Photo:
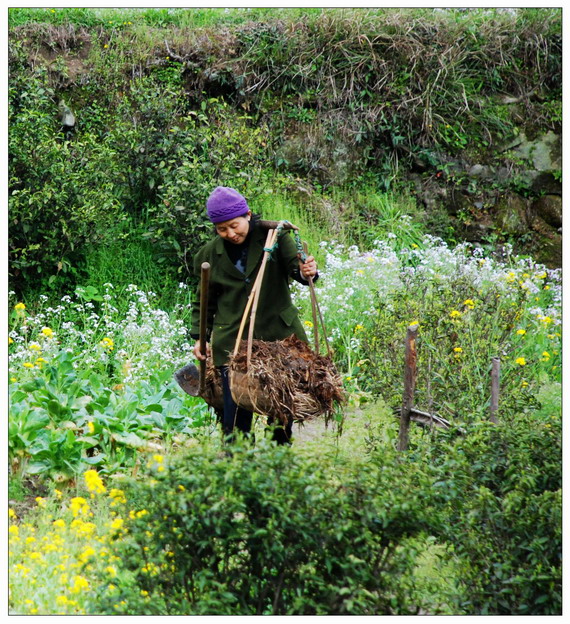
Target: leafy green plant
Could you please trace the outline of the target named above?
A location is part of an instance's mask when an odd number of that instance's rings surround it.
[[[176,435],[193,435],[211,421],[205,404],[199,400],[187,397],[173,384],[171,371],[158,372],[132,389],[118,384],[113,390],[104,384],[105,378],[93,370],[78,371],[78,359],[64,350],[51,358],[50,363],[43,366],[29,382],[10,384],[11,406],[9,418],[9,457],[13,471],[21,474],[38,474],[60,481],[71,479],[91,465],[100,465],[107,474],[136,466],[138,449],[160,448],[165,444],[170,444]]]

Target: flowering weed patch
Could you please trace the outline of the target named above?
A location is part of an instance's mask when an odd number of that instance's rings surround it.
[[[130,512],[134,515],[137,511],[128,509],[122,490],[115,488],[107,489],[95,470],[89,470],[78,483],[76,496],[72,489],[64,491],[55,488],[49,497],[36,497],[36,507],[22,520],[13,508],[9,509],[9,605],[11,614],[66,615],[86,614],[101,587],[109,596],[113,593],[117,576],[120,572],[120,560],[113,552],[113,541],[122,535],[124,528],[124,519]]]
[[[549,270],[527,258],[511,258],[508,248],[503,259],[487,258],[483,250],[464,243],[452,249],[439,239],[427,235],[418,246],[397,250],[390,240],[376,242],[372,250],[362,252],[357,248],[328,243],[322,245],[326,251],[326,262],[316,286],[336,360],[345,373],[346,385],[362,397],[365,390],[381,395],[394,407],[400,405],[402,391],[404,340],[407,326],[419,322],[417,404],[449,416],[469,419],[482,415],[487,408],[490,394],[489,373],[492,357],[499,357],[502,364],[501,386],[503,415],[533,402],[537,389],[547,380],[560,381],[561,347],[561,276],[559,270]],[[308,310],[307,293],[297,287],[296,302]]]
[[[99,296],[95,289],[76,289],[76,297],[64,296],[56,307],[46,305],[47,297],[40,297],[38,309],[30,314],[23,303],[16,303],[13,308],[9,337],[10,361],[10,376],[18,381],[30,380],[52,356],[63,350],[73,354],[77,366],[99,372],[116,384],[129,383],[144,379],[157,370],[180,366],[187,361],[191,348],[187,338],[186,322],[189,314],[189,295],[185,284],[180,284],[178,293],[173,293],[172,301],[179,301],[169,313],[154,307],[155,293],[142,291],[135,285],[128,285],[123,292],[115,293],[112,284],[105,284],[105,293]]]

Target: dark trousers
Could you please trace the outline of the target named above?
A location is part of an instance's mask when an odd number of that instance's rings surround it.
[[[233,399],[230,388],[229,379],[229,371],[227,366],[219,367],[222,383],[224,408],[222,419],[222,429],[224,434],[227,438],[231,439],[236,428],[244,434],[249,435],[251,431],[253,416],[252,412],[238,406]],[[270,415],[268,418],[268,424],[273,430],[273,439],[280,444],[290,443],[292,436],[292,422],[288,422],[285,427],[279,424],[273,427],[273,422],[280,422]]]

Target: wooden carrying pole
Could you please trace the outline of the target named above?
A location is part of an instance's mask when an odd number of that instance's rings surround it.
[[[405,355],[404,390],[403,404],[401,409],[398,448],[399,452],[407,450],[409,437],[409,428],[411,413],[413,407],[417,370],[417,365],[416,342],[418,327],[417,323],[408,327],[406,336]]]
[[[261,287],[267,261],[270,255],[270,251],[264,251],[264,254],[258,275],[254,284],[254,290],[255,290],[249,325],[248,335],[247,356],[247,368],[249,369],[251,359],[253,339],[255,321]],[[266,244],[266,249],[272,249],[278,234],[277,230],[269,230],[267,240],[270,244]]]
[[[208,293],[210,270],[210,265],[207,261],[201,264],[201,278],[200,301],[200,318],[199,335],[201,354],[207,356],[206,341],[207,315],[208,305]],[[200,360],[200,374],[199,372],[200,395],[205,395],[206,360]]]
[[[266,263],[270,253],[265,250],[262,262],[248,299],[238,332],[234,350],[234,355],[237,354],[248,316],[255,299],[259,297],[258,293],[261,286]],[[274,236],[277,235],[276,230],[268,230],[265,246],[266,249],[271,248],[274,241]],[[250,321],[250,327],[249,334],[253,335],[253,323],[254,317]],[[247,364],[249,365],[251,347],[249,347]],[[251,340],[249,342],[251,345]]]
[[[500,364],[500,360],[497,356],[492,358],[491,383],[491,390],[490,413],[490,421],[496,424],[498,423],[498,419],[497,415],[498,411],[499,395]]]

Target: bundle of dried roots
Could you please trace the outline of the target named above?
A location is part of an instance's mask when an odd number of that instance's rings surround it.
[[[247,341],[242,341],[239,351],[230,359],[230,368],[232,395],[238,405],[264,415],[271,415],[278,418],[283,423],[291,421],[302,421],[322,415],[326,418],[331,417],[336,404],[344,401],[341,379],[330,357],[316,355],[306,343],[292,335],[284,340],[271,342],[256,340],[252,341],[252,352],[249,369],[247,365]]]

